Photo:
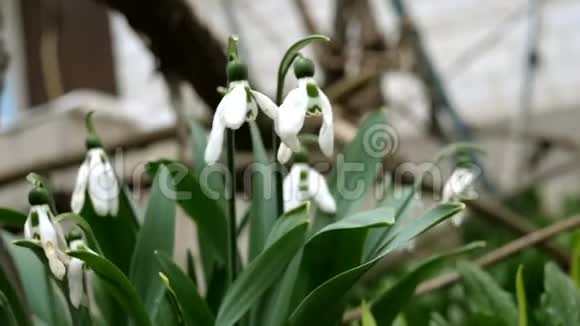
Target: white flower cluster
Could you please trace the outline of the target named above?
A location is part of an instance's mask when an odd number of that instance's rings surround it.
[[[314,66],[311,60],[299,55],[294,64],[294,71],[298,81],[298,86],[289,92],[283,102],[279,107],[265,95],[250,88],[247,79],[247,68],[237,61],[229,64],[228,75],[230,82],[226,93],[216,109],[205,153],[205,159],[208,164],[213,164],[218,160],[222,151],[225,128],[234,130],[238,129],[247,121],[255,119],[258,113],[257,106],[274,122],[275,131],[282,141],[277,152],[277,160],[282,163],[288,163],[293,153],[297,153],[302,150],[298,135],[304,125],[305,118],[313,116],[322,116],[322,123],[319,133],[318,142],[322,153],[329,157],[333,155],[334,145],[333,114],[330,101],[314,80]],[[324,178],[313,169],[302,163],[294,166],[284,182],[285,211],[306,200],[313,199],[323,211],[333,212],[337,209],[334,199],[330,194]],[[303,191],[298,186],[299,170],[307,172],[307,189]]]

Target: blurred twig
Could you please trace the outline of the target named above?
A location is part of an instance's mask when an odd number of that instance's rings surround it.
[[[475,263],[481,267],[486,268],[494,265],[519,253],[524,250],[542,243],[562,233],[571,231],[580,227],[580,216],[574,216],[553,224],[545,228],[530,233],[504,245],[476,259]],[[417,289],[416,294],[421,295],[450,286],[457,282],[460,278],[457,273],[450,273],[429,280],[421,284]]]

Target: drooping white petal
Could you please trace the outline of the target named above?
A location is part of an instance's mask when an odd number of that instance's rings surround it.
[[[67,278],[68,278],[69,296],[72,305],[76,308],[80,306],[83,296],[84,291],[83,288],[83,261],[77,258],[72,258],[69,265],[68,273]]]
[[[282,142],[279,147],[278,151],[277,152],[277,158],[280,163],[287,163],[290,159],[292,155],[292,150]]]
[[[325,94],[319,89],[319,101],[322,112],[322,125],[319,134],[319,145],[321,150],[327,157],[331,157],[333,153],[334,149],[334,135],[333,118],[333,114],[330,102]]]
[[[225,125],[222,119],[222,111],[216,111],[213,119],[212,128],[209,134],[204,156],[206,163],[211,164],[215,163],[219,158],[221,154],[223,146],[224,135],[225,129]]]
[[[32,223],[32,215],[34,214],[35,208],[33,207],[30,211],[24,225],[24,231],[23,231],[25,239],[29,240],[33,240]]]
[[[59,258],[57,254],[57,243],[58,241],[56,231],[49,218],[48,205],[44,205],[38,208],[39,231],[41,243],[48,261],[50,270],[57,279],[62,280],[66,272],[66,268],[63,262]]]
[[[71,208],[75,213],[79,214],[84,206],[89,173],[89,164],[88,159],[85,159],[81,165],[78,172],[75,184],[71,199]]]
[[[329,213],[336,213],[336,203],[334,198],[331,194],[329,190],[328,186],[324,177],[317,171],[309,167],[308,180],[308,187],[309,195],[314,201],[322,211]]]
[[[455,200],[459,200],[461,196],[465,193],[472,184],[476,177],[475,173],[469,169],[460,167],[454,170],[452,174],[449,178],[444,187],[443,192],[443,202],[446,202]]]
[[[300,144],[297,135],[303,126],[306,113],[306,109],[308,98],[305,88],[299,87],[289,92],[289,93],[280,107],[278,113],[276,126],[278,134],[282,141],[295,152],[300,151]]]
[[[95,211],[99,216],[106,216],[110,214],[113,207],[110,207],[113,197],[118,197],[119,193],[119,186],[113,169],[108,160],[104,151],[100,149],[92,149],[90,152],[94,151],[90,157],[89,166],[90,170],[89,175],[88,189],[89,195]]]
[[[300,164],[294,164],[290,172],[284,179],[283,184],[284,206],[284,211],[286,212],[295,208],[299,206],[303,201],[307,199],[304,193],[301,192],[300,187],[300,173],[302,169]]]
[[[252,90],[252,93],[258,105],[265,114],[271,119],[275,121],[277,116],[278,107],[270,98],[263,94],[257,91]]]
[[[248,108],[247,95],[245,88],[248,82],[234,82],[230,84],[231,90],[223,97],[216,110],[216,114],[218,111],[222,112],[223,121],[228,128],[233,129],[238,129],[245,121]]]

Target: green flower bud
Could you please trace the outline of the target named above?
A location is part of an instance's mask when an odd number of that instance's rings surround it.
[[[297,56],[299,57],[295,59],[294,64],[294,73],[296,77],[298,79],[306,77],[313,77],[315,72],[315,67],[313,61],[307,58],[301,56]]]
[[[233,60],[235,61],[230,61],[227,66],[227,77],[229,82],[240,81],[244,81],[248,79],[248,70],[246,65],[237,60]]]
[[[35,187],[29,192],[28,197],[29,204],[33,206],[38,205],[50,204],[50,201],[48,192],[45,188],[41,187]]]

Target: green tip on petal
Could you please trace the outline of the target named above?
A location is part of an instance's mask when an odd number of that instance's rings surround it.
[[[248,69],[246,65],[237,60],[233,60],[235,61],[230,61],[227,65],[227,73],[228,81],[230,82],[239,81],[243,81],[247,80],[248,76]]]
[[[102,144],[97,133],[96,132],[92,119],[93,115],[94,115],[94,111],[91,111],[86,114],[85,118],[85,122],[87,131],[86,145],[87,149],[95,148],[98,147],[102,147]]]

